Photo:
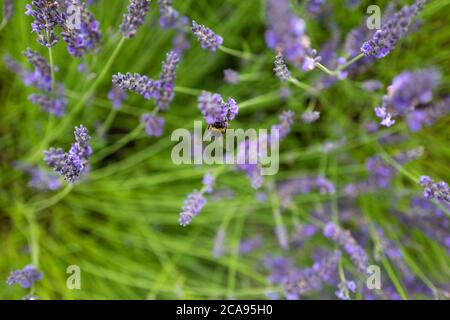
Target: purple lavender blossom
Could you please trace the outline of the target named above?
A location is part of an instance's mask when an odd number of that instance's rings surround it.
[[[218,122],[228,124],[229,121],[233,120],[236,116],[238,112],[238,105],[232,98],[228,98],[227,104],[219,94],[215,93],[214,94],[206,91],[203,91],[199,97],[198,101],[198,105],[201,112],[204,117],[207,124],[212,125]]]
[[[237,162],[236,169],[239,171],[245,172],[251,184],[252,188],[257,189],[261,187],[263,183],[263,178],[261,168],[258,162],[258,149],[259,141],[251,139],[246,139],[243,141],[241,141],[237,149]]]
[[[138,93],[146,99],[149,100],[152,98],[156,97],[160,85],[159,81],[155,81],[150,79],[146,76],[142,76],[136,72],[133,76],[131,73],[123,74],[119,73],[113,76],[113,83],[121,89],[123,90],[127,90]]]
[[[22,270],[18,270],[11,273],[6,282],[9,286],[11,286],[15,284],[19,284],[24,289],[32,287],[34,283],[40,281],[44,275],[36,269],[33,265],[26,265]]]
[[[0,24],[0,27],[6,25],[12,17],[14,14],[15,9],[14,5],[13,0],[4,0],[3,7],[3,19]]]
[[[40,90],[44,90],[50,92],[51,90],[51,81],[52,83],[51,69],[50,65],[47,63],[46,59],[36,52],[29,48],[22,54],[28,59],[29,63],[33,65],[35,69],[33,76],[33,79],[26,80]]]
[[[217,51],[217,50],[223,43],[223,38],[220,36],[215,34],[211,29],[206,27],[202,25],[197,24],[195,21],[192,21],[192,31],[197,38],[200,43],[202,48],[208,51],[213,52]]]
[[[198,215],[201,211],[203,207],[206,203],[206,199],[204,198],[202,193],[196,190],[195,190],[190,194],[188,195],[184,203],[184,205],[180,214],[179,221],[180,225],[184,227],[188,225],[194,217]]]
[[[359,271],[365,274],[368,264],[368,258],[364,250],[356,241],[351,235],[348,230],[344,230],[339,227],[332,222],[329,222],[324,228],[323,232],[326,237],[330,238],[336,242],[342,247],[343,247]]]
[[[167,54],[166,59],[163,63],[162,68],[162,72],[159,80],[159,84],[157,88],[157,92],[155,98],[155,103],[157,107],[161,110],[166,110],[170,104],[173,100],[175,95],[174,93],[174,89],[176,77],[176,70],[180,61],[179,53],[172,51]]]
[[[66,154],[61,148],[56,149],[52,148],[44,152],[45,157],[44,161],[58,173],[64,177],[64,179],[70,183],[74,183],[81,179],[81,174],[87,170],[88,166],[88,160],[92,153],[92,149],[89,143],[90,138],[88,134],[88,131],[84,126],[80,125],[79,127],[75,127],[74,136],[75,134],[75,140],[70,149]]]
[[[232,69],[228,69],[224,70],[224,79],[226,83],[231,84],[238,84],[240,81],[240,74],[236,71]]]
[[[203,177],[202,181],[204,188],[204,192],[207,193],[212,193],[214,189],[215,180],[215,176],[212,174],[208,172]]]
[[[31,5],[27,4],[25,14],[33,17],[34,21],[32,24],[32,31],[37,34],[39,43],[44,46],[50,48],[56,45],[58,41],[58,38],[55,33],[57,27],[64,27],[65,23],[64,15],[59,11],[60,7],[59,2],[52,0],[33,0]]]
[[[281,249],[285,250],[289,249],[289,243],[287,230],[285,226],[281,224],[280,224],[276,226],[275,230],[275,234],[277,238],[279,245]]]
[[[145,126],[145,130],[148,136],[159,137],[162,135],[164,123],[165,122],[163,118],[157,116],[152,113],[146,113],[141,116],[141,121],[144,125]]]
[[[160,14],[159,23],[161,27],[166,28],[172,28],[176,27],[179,14],[173,7],[173,5],[172,0],[158,0],[158,4],[160,8]]]
[[[108,92],[108,96],[107,97],[111,102],[113,106],[113,108],[118,109],[120,109],[124,100],[127,98],[127,94],[126,91],[122,90],[122,89],[116,86],[112,86],[114,87]]]
[[[262,237],[258,235],[253,237],[245,239],[240,243],[239,250],[239,254],[244,255],[248,254],[253,251],[260,247],[262,243]]]
[[[100,25],[98,21],[94,17],[87,7],[85,2],[83,3],[79,0],[66,0],[66,5],[75,11],[71,14],[79,14],[79,27],[73,28],[66,27],[64,31],[61,35],[63,39],[67,44],[68,52],[73,56],[78,57],[82,57],[89,51],[95,50],[98,46],[101,38]]]
[[[367,56],[374,56],[379,59],[383,58],[391,52],[399,41],[407,32],[413,18],[419,14],[427,0],[417,0],[413,5],[404,7],[392,17],[384,23],[383,27],[375,32],[372,39],[364,43],[360,50]]]
[[[290,73],[286,65],[282,54],[280,53],[276,55],[275,63],[274,72],[276,76],[281,80],[279,81],[285,82],[289,81],[290,77],[291,77]]]
[[[282,53],[288,62],[292,63],[306,71],[310,70],[315,64],[310,62],[314,62],[313,53],[310,44],[310,39],[305,35],[306,27],[306,23],[291,11],[289,1],[287,0],[267,0],[267,30],[265,35],[267,46],[272,49]]]
[[[23,163],[18,162],[14,164],[15,168],[25,173],[31,177],[28,183],[29,187],[39,191],[47,191],[51,190],[51,191],[59,189],[61,186],[61,184],[58,176],[50,172],[45,171],[36,166],[27,165]]]
[[[307,111],[303,113],[302,113],[301,117],[303,122],[307,124],[310,124],[317,121],[320,117],[320,112],[316,111]]]
[[[443,181],[436,183],[429,177],[427,176],[422,176],[420,179],[419,183],[423,188],[424,186],[424,192],[423,194],[426,199],[435,199],[443,201],[450,203],[450,191],[449,187],[447,183]]]
[[[290,111],[285,111],[281,113],[279,117],[280,121],[281,122],[273,126],[272,127],[273,130],[279,130],[279,137],[281,140],[283,139],[290,133],[292,124],[293,124],[294,120],[295,113],[294,112],[289,110]]]
[[[376,107],[375,112],[377,117],[382,119],[381,124],[388,127],[392,126],[396,122],[391,118],[398,116],[403,116],[413,111],[418,105],[427,103],[431,101],[433,97],[433,90],[439,85],[441,76],[439,72],[433,69],[426,69],[413,72],[404,72],[395,78],[394,79],[392,84],[388,89],[388,94],[384,96],[381,107]]]
[[[53,96],[46,94],[31,94],[28,98],[32,103],[41,107],[42,111],[53,114],[57,117],[61,117],[65,115],[66,109],[68,104],[67,99],[64,93],[64,89],[60,85],[57,90]]]
[[[292,241],[295,247],[301,247],[304,243],[304,242],[312,237],[317,233],[318,229],[317,227],[311,224],[306,224],[304,225],[296,225],[295,230],[295,231],[292,237]]]
[[[308,0],[307,3],[307,7],[310,13],[316,14],[317,13],[321,10],[322,5],[324,5],[326,1],[327,0]]]
[[[407,116],[407,124],[409,128],[412,132],[416,132],[421,130],[422,128],[431,126],[441,118],[445,115],[450,114],[450,97],[441,101],[436,102],[431,105],[421,109],[417,109],[411,112]]]
[[[127,39],[131,38],[135,36],[137,32],[139,27],[144,24],[146,16],[149,10],[150,0],[129,0],[128,11],[126,14],[124,14],[122,22],[120,26],[120,33]]]
[[[368,80],[364,82],[363,81],[362,87],[365,91],[370,92],[374,92],[379,90],[383,88],[383,84],[380,81],[376,80]]]
[[[349,291],[353,293],[355,293],[357,287],[355,282],[353,281],[347,281],[339,283],[338,288],[339,290],[335,293],[337,297],[341,300],[350,300]]]
[[[226,236],[226,231],[221,227],[220,227],[217,232],[216,235],[214,242],[213,253],[214,258],[218,258],[222,256],[224,251],[225,240]]]

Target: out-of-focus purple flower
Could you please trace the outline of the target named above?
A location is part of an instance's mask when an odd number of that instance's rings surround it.
[[[301,194],[309,193],[315,190],[319,190],[320,194],[332,194],[336,192],[335,187],[331,181],[321,176],[316,177],[300,177],[284,181],[280,183],[277,187],[277,191],[280,198],[283,207],[289,207],[293,199],[296,195]]]
[[[201,192],[195,190],[190,194],[188,195],[185,201],[181,212],[179,217],[179,221],[180,225],[184,227],[188,225],[194,217],[198,215],[201,211],[203,207],[206,203],[206,200]]]
[[[323,232],[325,236],[332,239],[343,248],[344,248],[347,253],[348,254],[358,270],[359,271],[365,274],[368,264],[368,258],[364,250],[356,241],[351,235],[348,230],[344,230],[339,227],[330,221],[324,228]]]
[[[223,43],[223,38],[220,36],[215,34],[211,29],[206,27],[202,25],[197,24],[195,21],[192,21],[192,31],[197,38],[203,49],[213,52],[217,51],[217,50]]]
[[[353,281],[347,281],[339,283],[338,287],[338,291],[335,293],[337,297],[341,300],[350,300],[349,291],[353,293],[355,293],[357,287],[355,282]]]
[[[214,243],[213,252],[213,256],[216,258],[218,258],[222,256],[224,251],[225,241],[226,236],[226,232],[221,226],[217,231]]]
[[[214,189],[215,180],[215,176],[212,174],[208,172],[203,177],[202,181],[204,188],[204,192],[207,193],[212,193]]]
[[[45,171],[36,166],[27,165],[23,163],[18,162],[14,164],[15,168],[25,173],[31,177],[28,183],[28,186],[39,191],[57,190],[61,187],[61,183],[58,176],[50,172]]]
[[[310,124],[317,121],[320,117],[320,112],[316,111],[307,111],[303,113],[302,113],[301,117],[303,122],[307,124]]]
[[[133,76],[131,73],[123,74],[119,73],[113,76],[113,83],[121,89],[124,90],[128,90],[139,94],[148,100],[155,97],[159,87],[160,86],[159,81],[155,81],[150,79],[146,76],[142,76],[136,72]]]
[[[272,126],[272,130],[279,130],[279,139],[283,139],[290,133],[292,124],[293,124],[294,120],[295,113],[294,112],[289,110],[290,111],[285,111],[281,113],[279,117],[280,123],[276,124],[277,125]]]
[[[291,75],[286,65],[282,54],[280,52],[276,57],[274,65],[275,65],[274,69],[273,69],[275,74],[282,82],[286,82],[290,79]]]
[[[55,32],[57,27],[64,27],[65,23],[64,15],[60,11],[60,5],[57,1],[51,0],[33,0],[31,3],[26,5],[26,10],[25,14],[33,17],[35,21],[31,24],[32,28],[32,31],[37,34],[39,43],[44,46],[50,48],[57,44],[58,38]]]
[[[228,124],[229,121],[233,120],[236,116],[238,112],[238,106],[235,101],[231,98],[229,98],[227,104],[219,94],[215,93],[214,94],[206,91],[203,91],[199,97],[198,102],[199,108],[205,120],[208,125],[213,125],[216,123],[223,123]]]
[[[232,69],[228,69],[224,70],[224,79],[226,83],[231,84],[236,84],[240,82],[240,74],[236,71]]]
[[[292,237],[292,241],[294,245],[294,246],[299,247],[307,240],[314,236],[317,233],[318,229],[317,227],[311,224],[306,224],[304,225],[298,225],[295,227],[295,231]]]
[[[423,127],[427,127],[432,125],[436,122],[442,117],[450,113],[450,98],[448,98],[421,109],[417,109],[411,112],[407,116],[407,122],[409,129],[413,132],[420,131]]]
[[[364,82],[363,81],[362,87],[365,91],[370,92],[374,92],[379,90],[383,88],[383,84],[380,81],[376,80],[368,80]]]
[[[131,38],[135,36],[139,27],[144,24],[146,16],[149,10],[150,0],[129,0],[128,11],[126,14],[124,14],[122,22],[120,26],[120,33],[126,38]]]
[[[420,179],[419,183],[423,188],[424,186],[424,192],[423,194],[425,198],[430,199],[435,199],[443,201],[450,203],[450,191],[449,187],[447,183],[443,181],[436,183],[429,177],[427,176],[422,176]]]
[[[69,13],[78,15],[79,25],[71,27],[69,26],[65,28],[64,32],[61,33],[62,38],[67,44],[68,52],[73,56],[78,57],[82,57],[88,52],[94,50],[98,47],[101,38],[100,25],[98,21],[94,17],[87,7],[86,3],[83,3],[79,0],[66,0],[66,5],[74,11]]]
[[[384,57],[391,52],[399,41],[407,32],[413,18],[419,14],[427,0],[416,0],[416,2],[410,6],[405,6],[398,12],[384,23],[381,29],[376,31],[373,36],[372,39],[366,42],[362,45],[361,50],[366,56],[374,56],[379,59]]]
[[[398,116],[403,116],[413,111],[418,105],[427,103],[431,101],[433,97],[433,90],[439,85],[441,76],[439,72],[434,69],[426,69],[413,72],[406,71],[402,73],[394,79],[392,84],[388,89],[388,93],[383,97],[382,106],[374,108],[377,117],[382,119],[381,124],[388,127],[393,125],[396,122],[391,118]]]
[[[13,0],[4,0],[3,7],[3,19],[0,24],[0,26],[3,26],[7,24],[14,14],[15,9],[14,5]]]
[[[88,166],[88,160],[92,154],[92,149],[89,143],[90,138],[88,134],[88,131],[84,126],[80,125],[79,127],[75,127],[74,136],[75,134],[75,140],[70,149],[66,154],[61,148],[56,149],[52,148],[44,152],[45,157],[44,161],[57,172],[64,177],[64,179],[70,183],[74,183],[81,179],[81,174],[87,170]]]
[[[162,135],[164,124],[165,122],[163,118],[157,116],[152,113],[146,113],[141,116],[141,122],[144,124],[147,135],[153,137],[159,137]]]
[[[305,35],[306,27],[305,22],[293,13],[290,8],[290,4],[288,0],[267,0],[267,30],[265,35],[267,46],[272,49],[282,53],[288,62],[295,64],[299,68],[308,71],[315,66],[314,61],[314,53],[310,46],[310,39]]]
[[[11,273],[6,282],[10,287],[14,284],[18,284],[23,288],[28,288],[32,287],[34,283],[40,281],[44,275],[36,269],[33,265],[26,265],[22,270],[18,270]]]
[[[113,108],[118,109],[120,109],[124,100],[127,98],[127,94],[126,91],[125,91],[120,88],[116,86],[113,86],[113,87],[108,93],[107,97],[111,102],[113,106]]]
[[[64,116],[67,106],[67,99],[64,93],[64,89],[60,87],[56,92],[54,96],[50,96],[49,94],[32,94],[28,97],[30,101],[34,104],[39,105],[44,112],[51,113],[58,117]]]
[[[173,8],[173,5],[172,0],[158,0],[158,4],[160,9],[160,14],[159,23],[161,27],[166,28],[172,28],[176,27],[179,15],[178,11]]]
[[[326,0],[308,0],[307,3],[307,7],[310,13],[311,13],[315,14],[319,12],[323,4],[324,5],[326,2]]]
[[[34,66],[35,70],[33,75],[33,79],[28,79],[27,81],[38,89],[40,90],[51,91],[51,81],[52,83],[51,74],[51,66],[47,63],[46,59],[36,52],[29,48],[23,52],[24,56],[26,57],[30,64]]]
[[[162,72],[159,80],[159,84],[157,88],[157,92],[155,98],[155,103],[157,107],[161,110],[166,110],[175,97],[174,90],[175,83],[176,77],[176,70],[180,61],[179,54],[171,50],[167,55],[165,60],[162,65]]]
[[[248,254],[253,251],[260,247],[262,243],[262,237],[258,235],[253,237],[245,239],[240,243],[239,250],[239,254],[243,255]]]

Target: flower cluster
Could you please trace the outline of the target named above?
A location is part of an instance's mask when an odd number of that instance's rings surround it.
[[[124,100],[127,98],[127,92],[120,88],[114,85],[108,93],[107,97],[111,102],[114,108],[116,109],[120,109]]]
[[[159,137],[162,135],[164,124],[165,122],[163,118],[159,117],[152,113],[146,113],[141,116],[141,123],[143,123],[145,127],[145,130],[148,136]]]
[[[34,69],[33,79],[29,79],[30,83],[38,89],[46,91],[51,91],[51,81],[52,83],[51,69],[50,65],[47,63],[46,59],[36,52],[29,48],[23,52],[24,56],[26,57],[30,64],[34,65],[35,71]]]
[[[159,82],[151,79],[144,75],[144,76],[137,73],[133,74],[129,73],[123,74],[119,73],[113,76],[113,83],[118,87],[123,90],[128,90],[137,93],[142,96],[146,99],[149,100],[156,97],[158,90]]]
[[[310,124],[317,121],[320,117],[320,112],[316,111],[305,111],[301,116],[303,122],[307,124]]]
[[[174,89],[176,77],[176,70],[180,61],[179,53],[172,51],[167,54],[166,59],[163,63],[162,68],[162,72],[160,76],[159,83],[157,89],[157,93],[155,99],[155,103],[157,107],[161,110],[166,110],[170,104],[173,100],[175,95],[174,93]]]
[[[179,15],[178,11],[173,8],[172,0],[158,0],[158,4],[160,8],[160,16],[159,23],[161,27],[166,28],[173,28],[177,26]]]
[[[43,111],[53,114],[58,117],[62,117],[65,114],[68,102],[66,97],[64,94],[64,88],[59,85],[55,93],[51,96],[48,94],[31,94],[28,99],[34,104],[40,106]]]
[[[201,192],[195,190],[190,194],[188,195],[185,201],[181,212],[179,218],[179,222],[181,226],[186,226],[190,223],[192,219],[200,213],[203,207],[206,203],[206,200]]]
[[[433,90],[440,84],[440,73],[433,69],[426,69],[413,72],[403,72],[394,79],[392,84],[388,89],[388,94],[384,96],[381,107],[376,107],[375,112],[377,117],[382,119],[381,125],[389,127],[396,123],[393,117],[399,116],[403,116],[412,111],[419,105],[429,103],[433,97]]]
[[[88,170],[88,160],[92,153],[92,149],[89,143],[89,138],[88,131],[84,126],[80,125],[79,127],[75,127],[74,136],[75,134],[75,140],[70,149],[66,154],[61,148],[56,149],[52,148],[44,152],[45,156],[44,161],[58,173],[64,177],[64,179],[70,183],[74,183],[80,180],[82,174]]]
[[[52,173],[43,170],[36,166],[32,166],[19,162],[14,164],[15,168],[25,173],[31,177],[28,183],[29,187],[39,191],[58,190],[61,186],[59,177]]]
[[[365,274],[368,264],[368,258],[364,250],[356,241],[351,235],[348,230],[343,230],[332,222],[329,222],[324,228],[324,235],[329,238],[333,240],[342,247],[343,247],[359,271]]]
[[[290,11],[290,5],[288,0],[267,0],[267,29],[265,37],[268,47],[282,53],[287,60],[306,71],[311,70],[315,65],[314,51],[310,48],[310,39],[305,35],[306,27],[305,22]]]
[[[32,24],[32,31],[37,34],[39,43],[44,46],[50,48],[56,45],[58,41],[58,37],[56,35],[56,29],[59,27],[63,28],[65,24],[65,17],[60,11],[60,4],[54,0],[33,0],[31,5],[27,4],[25,14],[33,17],[34,21]]]
[[[355,293],[357,288],[356,283],[353,281],[347,281],[339,283],[338,288],[339,290],[335,293],[338,298],[342,300],[350,300],[350,298],[348,294],[350,290],[350,292]]]
[[[227,69],[225,70],[224,71],[224,79],[226,83],[231,84],[236,84],[240,82],[240,73],[232,69]]]
[[[287,82],[290,78],[291,76],[289,71],[286,65],[282,54],[280,52],[276,57],[275,61],[274,65],[275,63],[274,71],[276,76],[283,82]]]
[[[262,237],[258,235],[253,237],[245,239],[240,243],[239,248],[239,254],[244,255],[249,253],[255,250],[261,246],[262,242]]]
[[[424,127],[427,127],[432,125],[444,116],[450,113],[450,98],[446,98],[431,105],[421,109],[417,109],[411,112],[407,116],[407,123],[409,128],[412,132],[416,132],[420,130]]]
[[[9,286],[11,286],[15,284],[19,284],[22,288],[28,288],[32,287],[34,283],[40,281],[44,275],[36,269],[37,268],[32,265],[26,265],[22,270],[18,270],[11,273],[11,274],[6,281]]]
[[[416,2],[410,6],[405,6],[385,23],[381,29],[376,31],[371,39],[363,44],[361,51],[367,56],[374,56],[379,59],[384,57],[390,53],[395,47],[398,42],[407,32],[413,18],[419,14],[427,0],[416,0]]]
[[[205,120],[208,125],[213,125],[217,123],[225,124],[224,125],[225,128],[230,121],[234,119],[238,113],[239,108],[236,102],[230,96],[227,102],[224,101],[220,94],[203,91],[198,99],[198,106]]]
[[[93,50],[98,47],[101,37],[101,32],[99,31],[100,25],[98,21],[94,17],[87,7],[86,3],[83,3],[79,0],[66,0],[66,5],[71,7],[75,11],[71,12],[80,16],[76,18],[79,20],[79,26],[75,26],[72,28],[69,26],[65,28],[64,32],[61,33],[62,38],[67,44],[68,52],[75,57],[82,57],[89,51]]]
[[[120,26],[120,33],[126,38],[131,38],[135,36],[139,27],[144,24],[146,16],[149,10],[150,0],[129,0],[128,11],[126,14],[124,14],[122,22]]]
[[[434,182],[430,177],[426,176],[422,176],[420,179],[419,183],[423,188],[424,186],[424,197],[428,199],[435,199],[443,201],[450,203],[450,191],[449,187],[447,183],[442,181],[437,183],[434,183]]]
[[[192,21],[192,31],[198,40],[202,48],[208,51],[215,52],[223,43],[223,38],[220,36],[215,34],[211,29],[206,27],[202,25],[197,24],[195,21]]]
[[[279,137],[281,140],[283,139],[290,133],[292,124],[293,124],[294,120],[295,113],[292,111],[288,110],[283,112],[279,115],[279,120],[281,121],[277,124],[272,126],[272,130],[279,130]]]

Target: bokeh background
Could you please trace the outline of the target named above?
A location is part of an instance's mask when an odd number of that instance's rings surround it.
[[[280,173],[268,179],[261,190],[253,190],[244,174],[230,170],[218,176],[215,193],[207,197],[208,203],[187,228],[180,227],[178,217],[186,195],[201,187],[202,176],[212,167],[187,165],[176,166],[172,163],[170,133],[177,128],[192,128],[194,120],[201,120],[195,93],[178,91],[170,110],[164,114],[166,124],[162,138],[150,138],[143,131],[123,141],[139,124],[140,115],[153,109],[153,103],[130,93],[122,107],[115,112],[108,133],[97,130],[111,114],[112,104],[106,97],[113,84],[108,75],[76,117],[68,120],[65,128],[51,144],[68,149],[73,138],[73,127],[82,123],[90,130],[94,152],[89,178],[71,188],[64,187],[55,191],[39,192],[28,186],[29,177],[15,167],[16,161],[29,161],[30,154],[39,153],[30,163],[48,170],[38,150],[42,140],[61,120],[52,120],[26,97],[34,91],[0,61],[0,299],[19,299],[28,292],[18,286],[8,287],[5,281],[10,272],[33,262],[45,276],[34,289],[40,299],[267,299],[274,292],[284,299],[282,287],[269,282],[264,260],[268,255],[290,257],[298,267],[310,267],[318,251],[335,249],[336,245],[319,232],[299,244],[294,238],[299,227],[311,224],[316,212],[329,217],[340,217],[343,226],[351,231],[364,247],[372,264],[380,265],[384,289],[375,294],[378,299],[447,297],[450,286],[448,210],[437,218],[433,204],[428,212],[427,225],[414,217],[411,199],[422,196],[423,189],[410,178],[428,175],[438,180],[450,181],[449,115],[445,116],[432,126],[414,133],[402,122],[390,129],[368,130],[367,125],[377,121],[373,112],[394,77],[403,71],[436,66],[442,73],[442,82],[434,96],[442,98],[449,94],[450,46],[450,0],[435,0],[426,5],[414,28],[392,53],[370,65],[366,71],[325,88],[314,103],[322,115],[316,123],[306,124],[297,119],[291,133],[281,146]],[[265,1],[261,0],[174,0],[174,7],[182,14],[210,27],[224,38],[226,47],[256,55],[249,61],[221,52],[207,53],[190,34],[191,49],[185,52],[177,74],[177,86],[220,93],[225,97],[232,96],[238,103],[245,103],[233,125],[242,128],[271,128],[281,111],[292,110],[299,115],[308,108],[311,98],[301,89],[291,85],[289,98],[284,99],[278,94],[283,84],[272,74],[275,53],[265,45]],[[62,42],[53,49],[58,81],[66,85],[70,110],[92,83],[119,41],[118,27],[129,1],[99,0],[89,7],[100,22],[103,39],[99,52],[82,60],[70,56]],[[127,41],[110,68],[109,74],[137,72],[157,77],[176,31],[159,28],[157,2],[152,0],[150,12],[135,38]],[[331,7],[325,15],[312,15],[302,1],[291,1],[292,10],[305,20],[313,48],[321,49],[331,39],[337,39],[336,53],[343,56],[343,44],[348,33],[362,23],[368,5],[377,4],[383,9],[389,1],[362,1],[353,9],[344,1],[326,1]],[[344,189],[350,183],[367,179],[366,159],[378,155],[390,160],[394,154],[424,146],[424,155],[399,168],[389,186],[349,198]],[[0,31],[0,56],[8,55],[29,67],[21,52],[29,47],[47,57],[47,51],[37,43],[30,26],[31,18],[24,15],[26,0],[17,0],[14,18]],[[289,208],[280,208],[276,186],[287,178],[322,174],[332,181],[337,190],[333,196],[317,192],[297,195]],[[404,263],[402,267],[367,231],[368,227],[381,229]],[[66,268],[70,265],[79,265],[82,273],[82,290],[68,290]],[[291,241],[289,249],[281,250],[274,232],[278,210]],[[290,68],[294,76],[313,87],[325,76],[319,69],[308,73]],[[358,281],[359,289],[365,281],[345,255],[340,266],[348,278]],[[234,85],[225,83],[222,72],[229,67],[251,76]],[[261,246],[248,254],[239,254],[239,247],[243,239],[261,236]],[[327,286],[302,298],[335,299],[336,287]],[[225,230],[223,253],[219,258],[213,254],[218,229]],[[379,80],[385,87],[370,93],[362,89],[362,83],[370,79]],[[351,297],[358,299],[367,298],[362,289]],[[406,279],[403,267],[408,269],[414,280]],[[78,72],[80,62],[87,66],[87,72]],[[335,147],[327,153],[323,150],[330,144]]]

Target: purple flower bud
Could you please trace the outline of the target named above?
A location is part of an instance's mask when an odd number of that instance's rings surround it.
[[[128,11],[126,14],[124,14],[122,22],[120,26],[120,33],[126,38],[131,38],[135,36],[139,27],[144,24],[146,16],[149,10],[150,0],[129,0]]]
[[[290,111],[285,111],[281,113],[279,117],[280,121],[280,123],[273,126],[272,129],[275,130],[279,130],[279,135],[280,139],[283,139],[290,133],[291,129],[291,125],[293,124],[294,120],[295,113],[294,112],[289,110]]]
[[[123,90],[120,88],[116,86],[112,86],[114,87],[108,92],[108,98],[111,102],[113,106],[113,108],[118,109],[120,109],[124,100],[127,98],[127,93]]]
[[[172,5],[172,0],[158,0],[158,4],[160,8],[160,16],[159,23],[161,27],[166,28],[176,28],[179,16],[179,12],[175,10]]]
[[[172,51],[167,54],[166,60],[163,62],[162,71],[159,81],[159,84],[155,99],[156,106],[161,110],[166,110],[174,98],[174,88],[176,77],[176,70],[180,61],[179,54],[173,51]]]
[[[206,203],[206,199],[203,196],[201,192],[195,190],[190,194],[188,195],[184,203],[184,205],[180,214],[179,221],[180,225],[184,227],[188,225],[191,221],[193,217],[197,216],[201,211],[203,207]]]
[[[224,79],[226,83],[231,84],[236,84],[240,82],[240,74],[236,71],[231,69],[228,69],[224,70]]]
[[[241,243],[239,247],[239,252],[242,256],[243,255],[247,254],[255,250],[261,246],[262,241],[262,237],[258,235],[251,238],[244,239]]]
[[[434,183],[434,182],[430,177],[426,176],[422,176],[420,179],[419,183],[423,188],[424,186],[424,197],[428,199],[435,199],[443,201],[450,203],[450,191],[449,187],[447,183],[442,181],[438,183]]]
[[[274,70],[275,74],[282,82],[286,82],[290,79],[291,75],[284,61],[283,55],[280,53],[276,55],[275,64]]]
[[[160,85],[159,81],[155,81],[150,79],[146,76],[142,76],[136,72],[133,76],[131,73],[124,74],[119,73],[113,76],[113,83],[121,89],[124,90],[128,90],[139,94],[148,100],[155,97]]]
[[[317,121],[320,117],[320,112],[316,111],[305,111],[301,116],[302,119],[304,123],[309,124],[310,124]]]
[[[162,135],[164,123],[164,119],[155,115],[151,113],[146,113],[141,116],[141,122],[144,124],[146,133],[150,136],[159,137]]]
[[[23,53],[27,59],[28,59],[29,63],[33,65],[35,69],[33,77],[32,83],[36,88],[40,90],[51,91],[51,80],[52,82],[51,74],[51,68],[44,57],[43,57],[36,52],[29,48]]]
[[[210,173],[206,173],[203,177],[202,183],[203,183],[205,193],[212,193],[214,189],[215,180],[215,176]]]
[[[31,265],[26,265],[22,270],[18,270],[11,273],[6,282],[10,287],[14,284],[18,284],[23,288],[28,288],[32,287],[34,283],[39,281],[42,279],[43,275],[42,273],[38,271],[35,267]]]
[[[202,25],[197,24],[195,21],[192,21],[192,31],[197,38],[201,45],[203,49],[213,52],[217,51],[217,50],[223,43],[223,38],[220,36],[215,34],[211,29],[206,27]]]
[[[198,102],[200,111],[204,117],[208,125],[212,125],[216,123],[223,123],[228,124],[229,121],[233,120],[236,116],[238,112],[238,106],[235,101],[231,97],[226,104],[223,99],[219,94],[215,93],[215,94],[205,91],[203,91],[199,97]]]

